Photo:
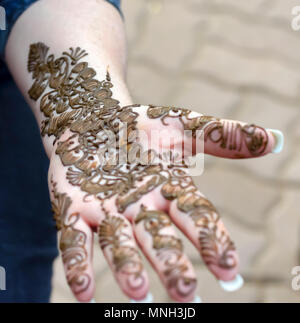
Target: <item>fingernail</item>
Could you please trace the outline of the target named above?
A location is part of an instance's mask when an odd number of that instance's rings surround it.
[[[278,154],[279,153],[282,151],[284,144],[284,137],[283,133],[279,130],[273,129],[266,129],[271,132],[275,138],[275,145],[272,151],[272,153]]]
[[[194,299],[191,303],[202,303],[202,298],[201,300],[200,296],[196,295]]]
[[[130,303],[153,303],[153,297],[151,293],[149,292],[145,298],[141,300],[136,300],[132,299],[131,298]]]
[[[219,280],[220,285],[225,291],[232,292],[239,290],[243,285],[244,283],[244,281],[241,275],[238,274],[232,281],[225,281]]]

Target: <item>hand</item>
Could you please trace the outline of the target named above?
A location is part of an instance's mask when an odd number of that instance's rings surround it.
[[[97,232],[103,253],[118,283],[125,294],[136,300],[145,298],[149,289],[149,281],[140,256],[138,245],[156,271],[171,297],[176,301],[189,302],[195,298],[196,277],[192,264],[184,253],[181,240],[177,237],[174,224],[187,236],[199,251],[209,270],[221,281],[228,282],[237,278],[239,261],[235,247],[215,208],[194,185],[186,159],[201,150],[203,139],[205,153],[225,158],[246,158],[257,157],[282,149],[282,133],[235,121],[218,119],[180,108],[133,105],[121,107],[118,101],[112,98],[112,83],[109,75],[101,82],[94,79],[95,73],[84,63],[77,62],[84,55],[72,52],[62,59],[47,63],[50,87],[54,89],[41,98],[41,110],[45,117],[42,124],[42,134],[56,137],[49,170],[49,188],[57,227],[61,232],[60,245],[67,279],[78,301],[91,301],[95,285],[92,269],[93,232]],[[39,78],[29,92],[34,99],[38,98]],[[39,71],[44,60],[39,60]],[[36,55],[32,62],[37,62]],[[73,64],[68,63],[68,56]]]
[[[237,158],[262,156],[274,149],[275,141],[273,135],[265,129],[233,121],[219,120],[198,115],[190,118],[191,111],[166,107],[140,106],[116,107],[102,110],[99,120],[104,121],[109,115],[110,123],[106,129],[114,129],[114,123],[127,124],[128,142],[114,148],[103,166],[103,157],[113,146],[104,128],[88,131],[85,119],[70,127],[71,133],[65,134],[57,143],[49,171],[53,205],[61,235],[61,249],[67,277],[72,289],[79,299],[88,300],[93,293],[94,283],[91,263],[92,259],[92,231],[98,232],[100,245],[107,260],[122,290],[131,298],[140,299],[146,296],[149,286],[148,279],[141,260],[136,242],[157,272],[171,297],[178,301],[189,301],[193,299],[196,286],[196,277],[191,263],[184,253],[181,240],[177,237],[173,223],[181,229],[199,251],[209,269],[219,280],[228,281],[233,280],[238,272],[238,257],[233,244],[215,208],[196,188],[185,164],[181,165],[171,157],[183,155],[180,149],[184,138],[184,130],[204,130],[205,152],[222,157]],[[142,150],[148,143],[142,141],[138,133],[145,130],[149,139],[158,143],[158,147]],[[128,162],[118,164],[112,157],[120,157],[126,146]],[[136,160],[137,151],[143,151],[140,161]],[[194,141],[190,150],[186,149],[185,153],[192,156]],[[165,145],[173,141],[172,149]],[[151,137],[163,134],[159,139]],[[85,130],[78,133],[79,128]],[[117,128],[116,135],[121,131]]]

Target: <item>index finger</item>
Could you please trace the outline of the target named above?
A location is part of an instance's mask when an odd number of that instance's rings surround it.
[[[284,137],[282,132],[278,130],[264,128],[256,125],[238,121],[222,119],[215,119],[207,123],[201,130],[203,131],[201,139],[204,140],[204,152],[208,154],[220,157],[236,159],[245,158],[250,158],[263,156],[269,153],[278,153],[282,150],[284,142]],[[199,143],[199,139],[194,142],[193,148],[193,152],[196,153]]]

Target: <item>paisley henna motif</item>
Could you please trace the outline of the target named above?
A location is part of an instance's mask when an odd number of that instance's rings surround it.
[[[141,287],[145,282],[143,274],[143,267],[142,260],[138,251],[134,248],[130,246],[126,246],[126,243],[131,239],[129,235],[124,232],[127,226],[125,220],[119,217],[115,216],[110,216],[106,213],[106,218],[102,222],[99,227],[98,233],[100,245],[103,250],[109,247],[109,250],[112,254],[112,261],[114,266],[117,273],[125,274],[127,277],[127,284],[130,289],[137,289]]]
[[[58,141],[56,152],[59,156],[64,166],[68,166],[67,178],[72,185],[79,186],[87,195],[93,195],[101,201],[117,195],[116,201],[119,212],[124,212],[129,205],[137,201],[143,196],[170,179],[170,170],[174,165],[167,165],[163,157],[154,152],[144,151],[137,142],[138,134],[137,121],[138,113],[132,110],[140,105],[120,107],[118,101],[112,98],[112,86],[111,79],[108,73],[105,80],[99,81],[95,79],[96,73],[86,62],[78,62],[87,55],[85,51],[78,48],[63,53],[62,57],[55,59],[53,55],[47,56],[48,47],[41,43],[37,43],[30,46],[28,69],[32,74],[35,81],[28,94],[36,101],[41,95],[41,109],[45,118],[41,128],[42,135],[55,136]],[[205,130],[205,139],[220,144],[221,148],[233,149],[239,151],[244,143],[250,152],[254,155],[262,153],[266,147],[266,133],[258,132],[255,126],[243,126],[226,124],[211,116],[204,116],[192,117],[190,110],[168,107],[156,107],[150,105],[147,110],[147,116],[151,119],[160,118],[163,124],[167,126],[168,118],[177,118],[182,124],[184,130],[191,130],[194,135],[196,130]],[[155,165],[138,161],[130,157],[138,150],[140,155],[148,156],[154,153],[157,161]],[[58,139],[67,128],[74,134],[64,141]],[[230,128],[236,127],[232,137],[228,136]],[[51,91],[42,96],[48,84]],[[147,181],[141,186],[137,184],[143,180]],[[125,140],[121,139],[125,131]],[[115,140],[115,145],[111,144]]]
[[[52,191],[54,198],[52,201],[52,207],[54,214],[54,218],[57,224],[57,228],[61,231],[60,245],[59,246],[62,253],[63,261],[66,267],[66,272],[67,280],[72,289],[76,293],[81,293],[88,289],[91,279],[89,275],[85,273],[87,266],[88,255],[86,249],[86,233],[74,228],[80,217],[79,213],[73,213],[69,215],[68,212],[70,206],[72,202],[71,198],[64,193],[58,193],[56,187],[56,183],[51,180],[52,187]]]
[[[194,291],[196,287],[196,279],[187,276],[186,273],[188,267],[183,258],[183,246],[181,240],[172,236],[160,233],[163,228],[170,226],[172,223],[168,215],[163,212],[157,211],[149,211],[143,206],[141,206],[141,210],[135,219],[135,224],[143,223],[145,230],[150,233],[153,239],[153,249],[157,251],[157,256],[161,263],[162,262],[165,269],[163,273],[166,280],[168,288],[176,288],[177,293],[182,296],[186,296]]]
[[[234,247],[228,235],[218,229],[219,218],[216,211],[210,203],[200,196],[187,171],[187,166],[184,162],[176,164],[173,152],[162,155],[152,150],[144,151],[138,141],[139,136],[137,120],[139,116],[139,108],[151,119],[161,119],[162,125],[168,125],[170,118],[179,120],[185,130],[190,130],[195,138],[196,130],[204,130],[205,140],[220,144],[221,148],[239,151],[244,144],[253,156],[263,153],[267,144],[267,134],[263,129],[252,125],[242,126],[224,122],[209,116],[192,117],[192,111],[178,108],[148,106],[146,110],[139,105],[121,107],[118,100],[113,98],[111,77],[108,72],[103,81],[96,80],[96,71],[80,60],[88,54],[79,48],[71,49],[55,60],[54,55],[48,55],[49,48],[41,42],[30,46],[28,70],[32,75],[34,82],[28,93],[33,100],[40,99],[40,109],[44,117],[41,127],[42,136],[54,136],[57,143],[56,152],[63,165],[67,167],[67,179],[70,184],[76,186],[85,193],[85,197],[93,196],[103,205],[105,200],[114,197],[118,211],[122,213],[131,205],[156,188],[161,186],[161,193],[168,200],[177,200],[178,209],[190,215],[199,230],[199,239],[204,259],[207,264],[216,264],[225,268],[233,267],[236,261],[231,257]],[[53,206],[58,229],[62,231],[63,240],[61,247],[68,269],[68,281],[80,291],[88,288],[89,278],[83,272],[87,266],[86,235],[74,227],[79,218],[78,214],[67,215],[72,200],[65,194],[57,193],[53,182],[54,201]],[[153,247],[166,266],[165,275],[168,279],[169,284],[176,287],[180,293],[185,294],[194,288],[196,281],[183,275],[188,268],[182,261],[182,245],[178,239],[160,234],[160,229],[170,223],[166,215],[159,212],[142,209],[137,219],[144,222],[147,230],[154,236]],[[106,217],[99,230],[101,247],[112,247],[114,263],[118,271],[125,272],[136,279],[129,282],[132,287],[140,281],[140,264],[138,256],[133,249],[123,245],[123,239],[129,239],[122,231],[124,224],[118,217]],[[72,134],[62,141],[61,136],[67,130]]]
[[[177,206],[180,211],[189,214],[195,225],[199,230],[199,237],[200,249],[204,262],[208,265],[216,265],[223,268],[228,269],[235,267],[237,264],[234,252],[235,251],[235,247],[228,234],[219,228],[218,223],[220,219],[216,209],[214,207],[209,201],[200,195],[193,183],[191,178],[184,172],[181,170],[173,173],[172,179],[162,187],[162,193],[165,198],[169,200],[177,200]]]

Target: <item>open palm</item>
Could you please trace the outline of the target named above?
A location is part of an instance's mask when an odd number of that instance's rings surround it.
[[[214,206],[199,192],[192,179],[187,161],[189,157],[201,152],[220,157],[233,158],[259,157],[276,150],[281,143],[276,132],[237,121],[219,119],[179,108],[136,105],[121,107],[118,100],[112,98],[113,85],[109,73],[104,81],[95,80],[95,71],[79,60],[87,54],[78,48],[64,54],[62,58],[55,60],[51,54],[47,59],[47,47],[39,43],[32,45],[29,60],[29,71],[33,73],[35,82],[29,92],[31,98],[37,100],[49,84],[51,90],[41,97],[41,107],[44,117],[42,124],[42,135],[55,136],[55,141],[49,172],[49,184],[54,214],[58,228],[61,232],[60,245],[67,279],[76,297],[81,301],[88,301],[92,298],[95,285],[92,268],[93,232],[97,232],[102,250],[122,290],[132,299],[144,299],[149,289],[148,277],[142,262],[138,246],[156,270],[171,297],[178,301],[187,302],[193,300],[196,287],[196,277],[192,264],[184,253],[182,241],[177,237],[174,224],[187,236],[199,251],[208,268],[221,281],[233,281],[238,275],[238,257],[234,246]]]

